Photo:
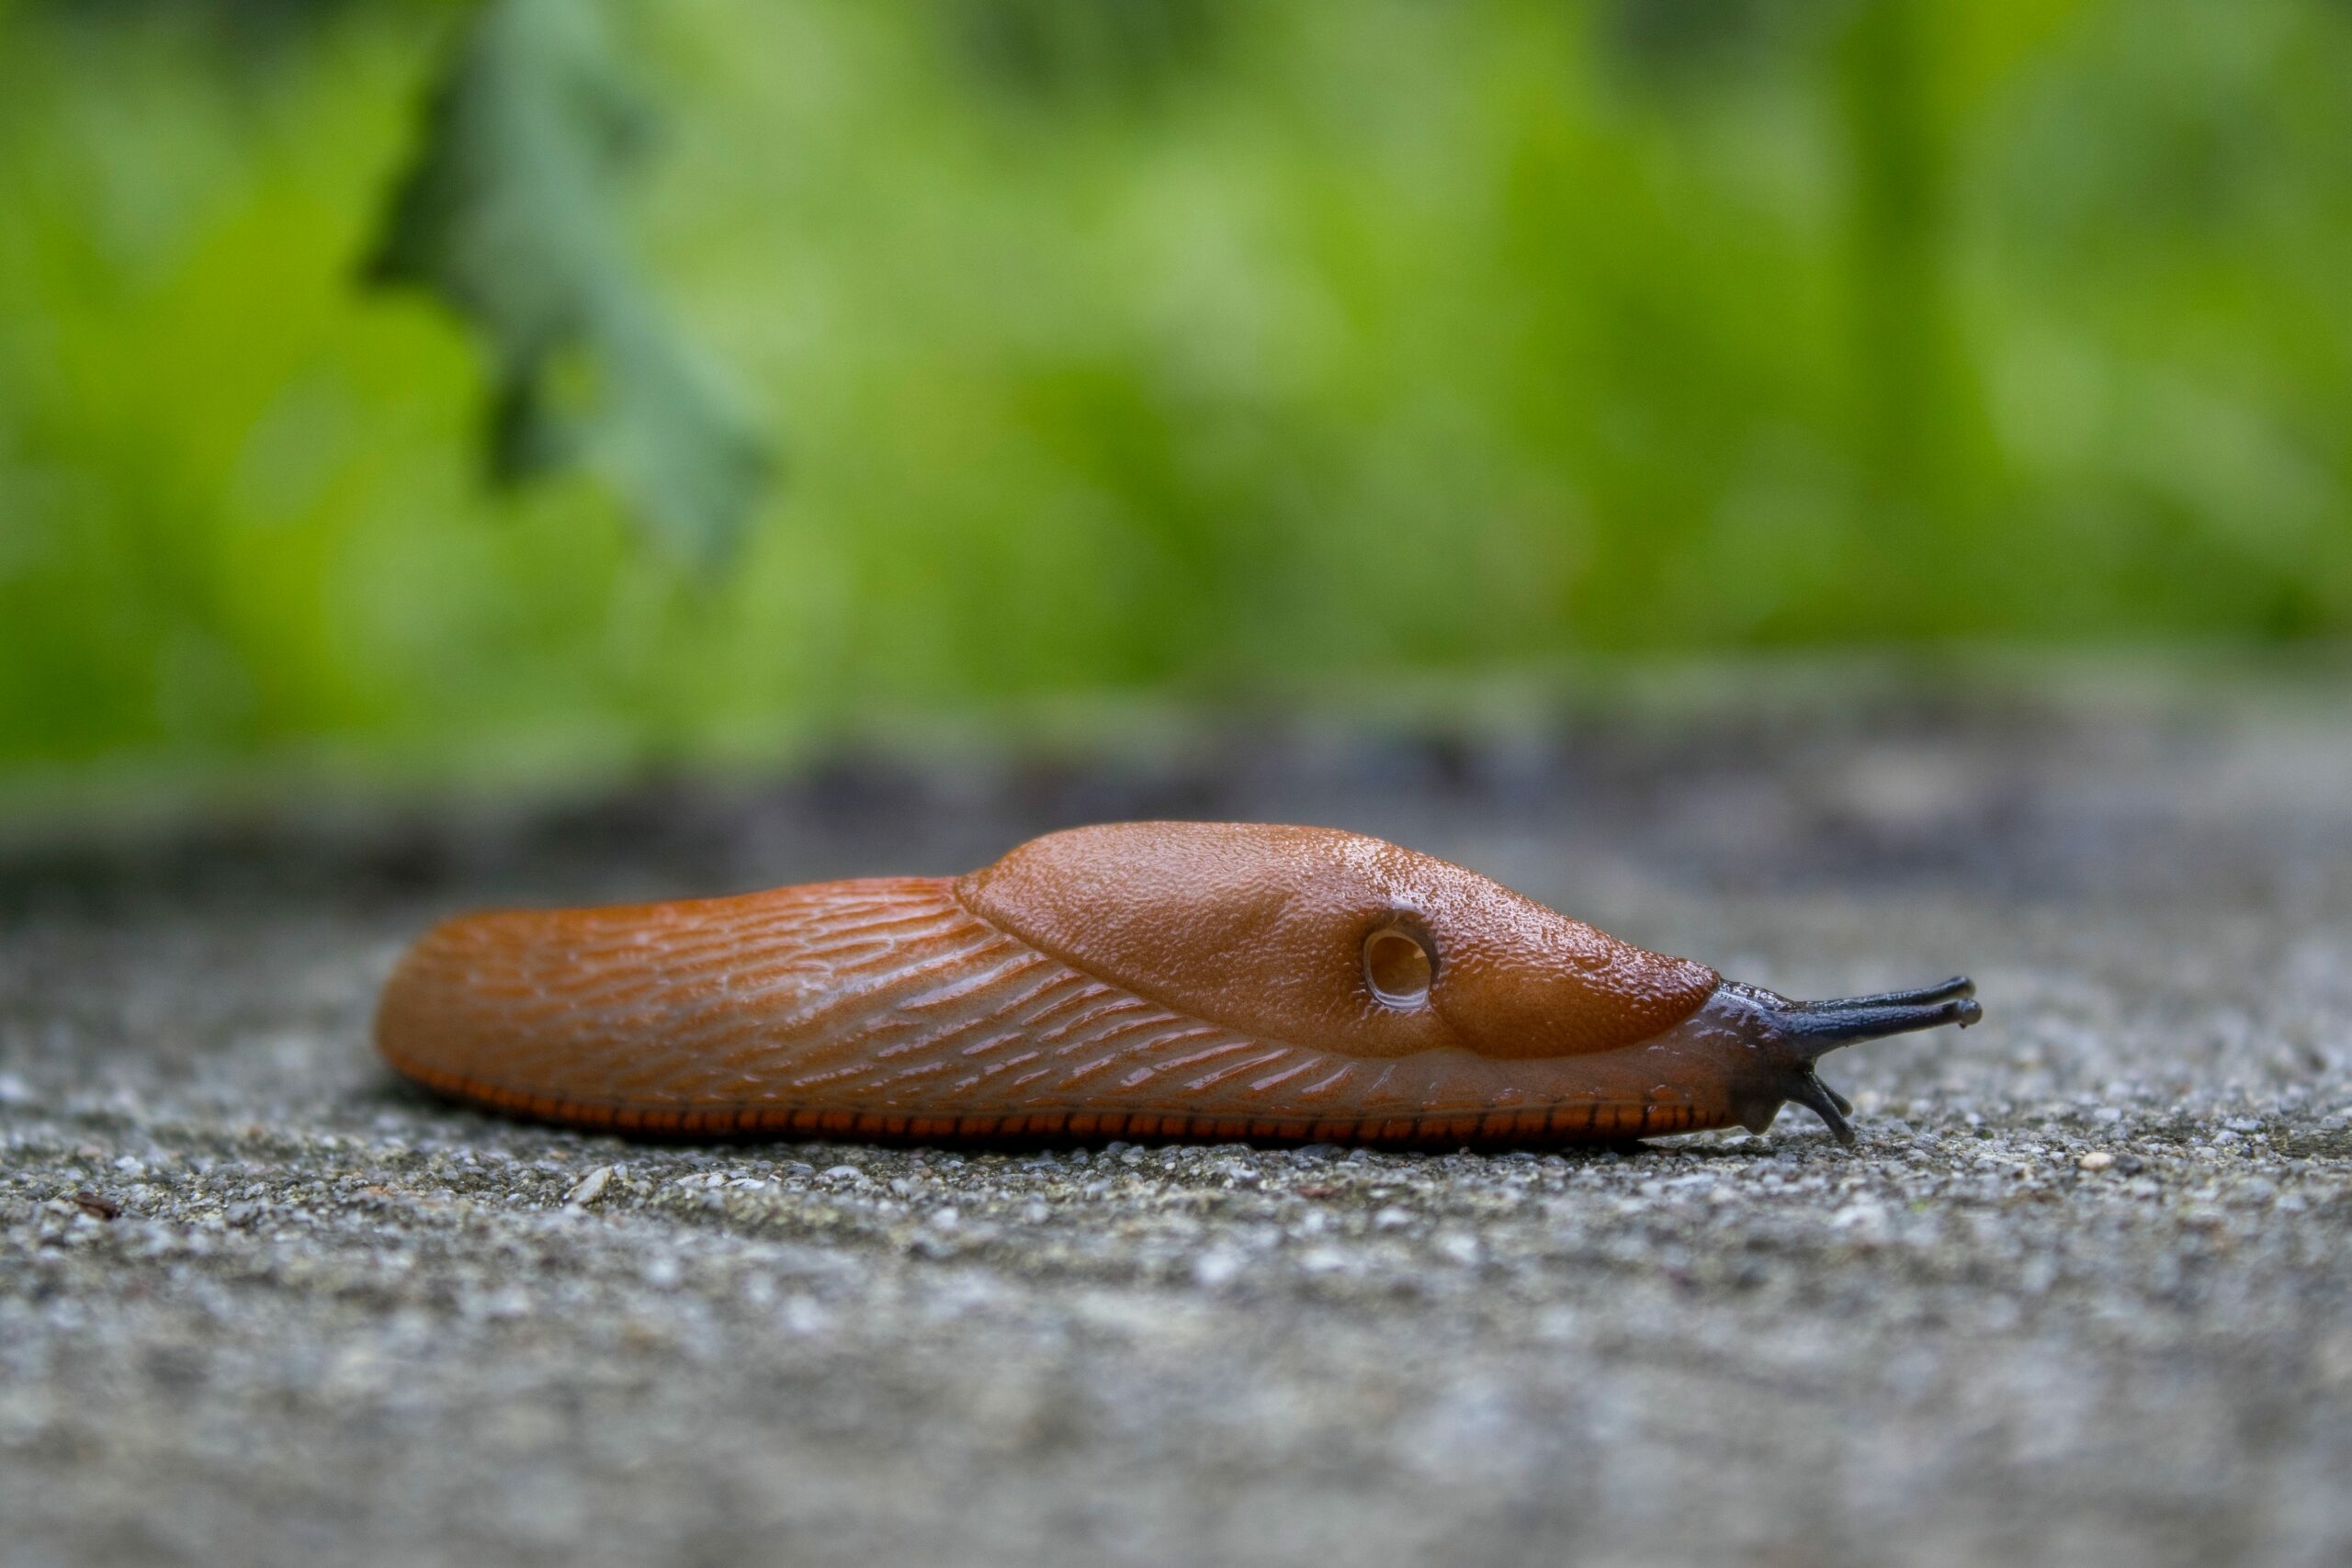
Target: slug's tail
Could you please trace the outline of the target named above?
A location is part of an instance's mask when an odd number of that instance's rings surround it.
[[[449,919],[417,942],[387,981],[375,1022],[378,1049],[393,1067],[438,1094],[486,1108],[571,1125],[666,1134],[722,1134],[794,1125],[799,1075],[841,1073],[865,1023],[904,1009],[924,1017],[924,999],[962,977],[964,992],[980,992],[1003,941],[970,919],[938,879],[894,878],[810,885],[731,897],[586,909],[484,912]]]
[[[1980,1021],[1983,1009],[1974,998],[1975,984],[1966,976],[1956,976],[1939,984],[1916,989],[1818,1001],[1792,1001],[1757,987],[1739,987],[1743,996],[1758,1009],[1753,1030],[1759,1043],[1785,1053],[1790,1062],[1778,1086],[1787,1099],[1814,1111],[1842,1143],[1853,1143],[1850,1102],[1819,1079],[1814,1065],[1829,1052],[1855,1043],[1951,1024],[1965,1028]]]

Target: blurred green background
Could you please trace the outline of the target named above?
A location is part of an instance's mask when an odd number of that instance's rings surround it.
[[[427,772],[588,752],[643,761],[755,755],[893,714],[968,714],[1072,694],[1146,691],[1204,703],[1272,700],[1390,674],[1533,669],[1574,656],[1822,646],[2270,644],[2342,637],[2352,625],[2352,15],[2344,0],[0,0],[0,772],[205,765],[325,752]]]

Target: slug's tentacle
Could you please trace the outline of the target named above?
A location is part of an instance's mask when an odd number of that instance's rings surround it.
[[[1851,1103],[1821,1082],[1809,1067],[1791,1076],[1789,1099],[1815,1111],[1841,1144],[1852,1144],[1855,1136],[1848,1118],[1852,1110]]]
[[[1981,1020],[1982,1008],[1973,998],[1964,997],[1939,1002],[1902,1005],[1861,1005],[1833,1010],[1820,1010],[1817,1004],[1791,1009],[1781,1015],[1780,1025],[1789,1039],[1812,1059],[1853,1043],[1953,1024],[1966,1027]]]
[[[410,949],[387,984],[376,1021],[378,1048],[401,1072],[449,1097],[542,1120],[663,1136],[813,1135],[942,1143],[1161,1138],[1330,1141],[1423,1148],[1609,1142],[1740,1124],[1761,1131],[1787,1100],[1812,1108],[1842,1138],[1851,1107],[1814,1076],[1815,1060],[1844,1043],[1978,1017],[1965,979],[1909,992],[1804,1004],[1722,979],[1704,965],[1634,947],[1458,867],[1351,833],[1227,824],[1139,823],[1050,835],[967,877],[844,881],[730,897],[609,908],[481,913],[444,922]]]
[[[1921,1005],[1974,997],[1976,987],[1973,979],[1962,974],[1930,987],[1849,998],[1797,1002],[1789,1005],[1809,1011],[1848,1013],[1861,1010]]]
[[[1962,975],[1933,987],[1861,997],[1796,1002],[1758,987],[1727,982],[1719,995],[1747,1010],[1741,1030],[1775,1066],[1781,1098],[1813,1110],[1843,1143],[1852,1143],[1851,1103],[1819,1080],[1814,1064],[1830,1052],[1859,1042],[1952,1024],[1965,1028],[1982,1020],[1982,1007],[1973,998],[1974,983]],[[1758,1132],[1771,1118],[1759,1109],[1746,1123]]]

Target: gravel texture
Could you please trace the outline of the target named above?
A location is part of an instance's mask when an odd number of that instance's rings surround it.
[[[1035,761],[842,761],[770,786],[667,784],[566,807],[352,809],[14,847],[0,863],[0,1559],[8,1563],[492,1563],[2061,1562],[2341,1564],[2352,1551],[2352,709],[2310,686],[2216,686],[2192,695],[1960,698],[1908,691],[1486,713],[1380,739],[1261,725]],[[1767,1136],[1710,1135],[1617,1152],[1426,1157],[1230,1146],[984,1154],[815,1145],[646,1145],[510,1124],[437,1105],[394,1084],[366,1049],[371,995],[403,941],[434,915],[480,902],[717,890],[864,871],[956,871],[1046,826],[1148,813],[1306,819],[1374,830],[1468,863],[1620,932],[1799,995],[1860,991],[1973,972],[1988,1011],[1979,1029],[1870,1044],[1826,1064],[1860,1109],[1850,1150],[1792,1107]]]

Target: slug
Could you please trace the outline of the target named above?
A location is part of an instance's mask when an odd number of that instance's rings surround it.
[[[571,1126],[671,1136],[770,1134],[937,1143],[1179,1139],[1490,1148],[1618,1140],[1738,1125],[1761,1133],[1787,1100],[1807,1107],[1849,1143],[1850,1105],[1815,1076],[1815,1061],[1840,1044],[1980,1018],[1970,980],[1841,1000],[1802,1003],[1620,941],[1461,867],[1370,837],[1306,827],[1144,821],[1079,829],[1032,840],[968,876],[837,881],[734,897],[603,908],[476,913],[445,921],[413,944],[387,983],[375,1024],[378,1049],[401,1074],[457,1100]]]

